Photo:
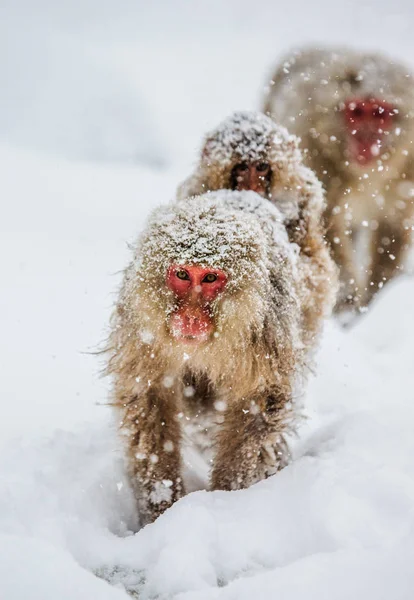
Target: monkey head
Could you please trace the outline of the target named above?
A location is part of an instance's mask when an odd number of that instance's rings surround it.
[[[222,189],[228,189],[240,191],[251,190],[266,198],[270,198],[274,185],[288,169],[289,162],[301,160],[298,150],[298,139],[288,134],[286,129],[276,124],[262,113],[248,112],[236,112],[224,121],[214,130],[207,135],[202,149],[200,169],[202,173],[202,178],[206,191]]]
[[[284,281],[292,277],[292,265],[287,266],[297,258],[290,248],[282,216],[278,209],[253,192],[220,191],[172,203],[155,211],[138,243],[133,261],[127,270],[121,297],[120,309],[136,331],[137,342],[151,349],[152,354],[175,353],[181,360],[184,352],[187,357],[202,353],[204,365],[212,347],[215,355],[240,355],[240,349],[253,337],[261,337],[265,321],[271,319],[274,290],[269,273],[279,281],[279,288],[283,289]],[[286,295],[286,302],[291,301],[294,292]],[[280,319],[285,319],[286,310]]]
[[[404,157],[404,150],[410,146],[414,129],[414,91],[413,78],[408,69],[378,54],[366,54],[345,48],[332,50],[310,49],[305,48],[294,53],[283,63],[286,73],[274,103],[269,105],[270,111],[282,117],[283,122],[292,124],[292,130],[301,133],[307,132],[311,141],[310,152],[342,168],[360,173],[367,170],[383,170],[387,164]],[[306,100],[305,108],[298,104],[298,98]]]

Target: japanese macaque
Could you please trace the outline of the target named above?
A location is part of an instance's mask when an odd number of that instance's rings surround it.
[[[304,348],[301,315],[301,299],[307,295],[303,265],[288,239],[281,212],[254,192],[221,191],[173,203],[154,212],[137,244],[131,264],[127,267],[113,319],[109,345],[108,373],[114,378],[113,401],[121,417],[121,425],[127,445],[129,472],[143,523],[150,522],[185,493],[182,454],[183,440],[191,436],[200,451],[211,455],[210,489],[230,490],[243,488],[276,472],[287,463],[289,456],[286,436],[293,427],[297,416],[294,403],[307,358]],[[325,300],[327,312],[334,299],[328,294]]]
[[[305,149],[307,163],[321,179],[327,191],[327,209],[325,213],[328,237],[337,263],[340,267],[341,290],[338,297],[337,312],[351,311],[356,314],[365,308],[384,284],[402,271],[404,255],[410,244],[413,219],[414,193],[414,90],[413,77],[406,67],[377,54],[367,54],[343,48],[323,49],[301,49],[282,60],[269,86],[264,105],[265,112],[299,136]],[[369,234],[369,252],[361,253],[361,232],[364,228]]]
[[[261,113],[249,112],[236,112],[205,137],[198,165],[193,174],[179,187],[178,196],[184,198],[207,192],[223,189],[255,191],[278,207],[283,216],[290,241],[297,245],[303,272],[308,272],[309,276],[306,283],[308,292],[302,303],[303,326],[308,335],[305,344],[311,348],[320,329],[326,305],[325,298],[335,292],[336,272],[327,246],[324,239],[321,219],[325,205],[322,187],[314,173],[304,165],[299,145],[299,139]]]

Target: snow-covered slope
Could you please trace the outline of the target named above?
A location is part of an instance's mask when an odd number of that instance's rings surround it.
[[[184,498],[154,524],[132,536],[138,519],[122,468],[122,457],[107,401],[107,382],[99,378],[101,357],[91,354],[104,338],[119,275],[128,258],[127,242],[133,240],[151,208],[172,198],[176,186],[187,174],[201,135],[234,109],[254,108],[268,70],[277,54],[292,44],[313,39],[344,41],[351,31],[366,45],[381,45],[398,56],[413,47],[410,28],[413,12],[409,2],[367,4],[294,1],[281,10],[273,1],[250,4],[246,0],[189,4],[183,1],[155,3],[87,0],[63,3],[4,0],[0,7],[0,43],[9,51],[0,53],[0,75],[5,87],[0,102],[0,146],[2,218],[0,222],[1,307],[0,450],[0,598],[6,600],[122,599],[134,595],[185,600],[250,599],[411,600],[414,587],[414,417],[413,396],[414,278],[405,277],[386,289],[369,314],[347,332],[329,322],[322,344],[317,371],[305,400],[308,416],[294,445],[294,462],[282,473],[243,492],[197,492]],[[90,139],[92,129],[109,136]],[[153,162],[166,155],[169,167]],[[92,98],[96,110],[82,112]],[[107,124],[108,102],[115,109]],[[43,72],[45,56],[53,68]],[[58,54],[50,57],[50,40]]]

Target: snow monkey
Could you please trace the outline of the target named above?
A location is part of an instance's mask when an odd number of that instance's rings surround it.
[[[113,401],[121,416],[121,425],[127,445],[129,471],[142,521],[150,522],[185,493],[181,452],[184,440],[190,438],[199,450],[211,455],[210,489],[230,490],[243,488],[276,472],[286,464],[289,456],[286,436],[295,423],[294,399],[305,367],[301,305],[302,297],[307,295],[303,265],[288,238],[280,210],[253,192],[221,191],[173,203],[154,212],[137,243],[132,261],[125,271],[119,298],[113,317],[109,346],[108,372],[114,378]]]
[[[311,348],[320,329],[326,303],[325,298],[336,292],[336,272],[327,246],[324,239],[321,218],[325,207],[322,186],[313,172],[303,164],[298,138],[289,134],[285,128],[276,124],[268,117],[261,113],[249,112],[237,112],[225,120],[205,138],[198,163],[193,174],[179,187],[178,194],[181,199],[213,190],[226,189],[255,191],[278,207],[283,215],[290,241],[297,245],[300,259],[303,263],[303,271],[309,273],[307,284],[308,294],[303,300],[302,309],[307,346]]]
[[[270,83],[264,106],[266,113],[301,137],[303,145],[307,150],[307,163],[322,180],[327,192],[326,224],[329,240],[341,272],[341,289],[336,310],[357,312],[359,308],[366,307],[383,285],[402,270],[404,255],[410,244],[414,201],[414,90],[413,77],[404,65],[389,60],[378,54],[367,54],[343,48],[323,49],[304,49],[294,52],[282,61]],[[366,276],[363,276],[357,250],[361,246],[358,240],[365,227],[370,239],[370,248],[365,261]]]

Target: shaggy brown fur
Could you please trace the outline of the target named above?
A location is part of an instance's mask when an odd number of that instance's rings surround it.
[[[321,184],[311,170],[304,165],[302,155],[299,149],[299,139],[261,113],[247,112],[239,112],[232,115],[205,137],[199,161],[192,175],[179,187],[178,196],[184,198],[205,192],[233,188],[232,171],[239,162],[250,163],[263,160],[270,165],[271,171],[267,197],[282,212],[290,241],[298,245],[304,280],[304,286],[307,291],[302,303],[303,323],[303,330],[307,332],[304,342],[309,349],[313,346],[324,319],[327,315],[325,308],[331,304],[328,299],[335,293],[337,273],[324,239],[321,220],[325,203]]]
[[[328,205],[325,215],[329,240],[341,274],[341,290],[337,306],[338,311],[356,310],[367,305],[383,285],[402,270],[404,257],[410,243],[414,209],[414,90],[413,77],[405,66],[377,54],[367,54],[343,48],[335,48],[323,50],[306,48],[292,53],[281,61],[271,82],[264,103],[264,111],[302,138],[303,147],[307,149],[307,164],[317,173],[326,188]],[[382,102],[388,102],[399,111],[393,117],[393,128],[384,138],[384,146],[377,160],[364,166],[349,158],[346,127],[343,112],[345,104],[355,98],[375,98]],[[367,253],[365,276],[358,261],[362,258],[357,251],[359,232],[364,229],[370,233],[371,243]]]
[[[181,452],[183,436],[189,435],[187,424],[191,424],[193,440],[202,451],[213,451],[211,488],[228,490],[246,487],[284,467],[288,458],[286,435],[296,418],[293,407],[294,391],[304,371],[304,333],[301,321],[301,302],[307,295],[303,265],[288,240],[281,213],[268,202],[252,192],[219,192],[176,203],[156,211],[138,242],[132,262],[126,270],[117,306],[113,318],[110,338],[108,372],[114,379],[113,401],[120,412],[128,453],[129,472],[143,522],[151,521],[185,493]],[[191,264],[223,270],[228,276],[226,288],[211,304],[214,332],[205,342],[189,343],[174,337],[169,323],[180,302],[166,285],[166,274],[171,264]]]

